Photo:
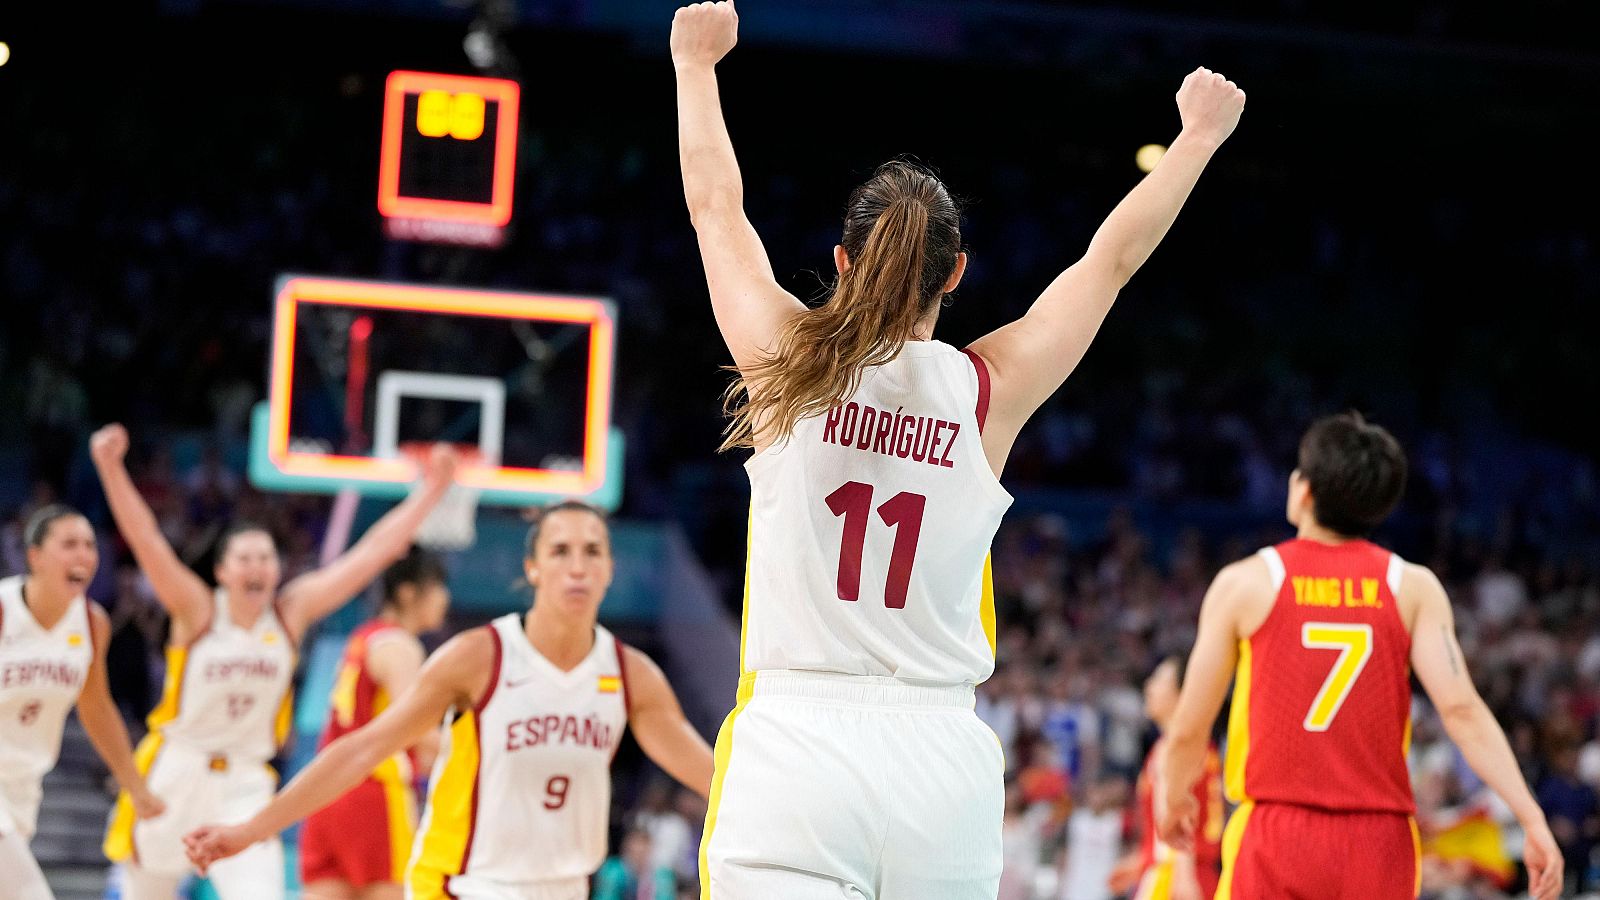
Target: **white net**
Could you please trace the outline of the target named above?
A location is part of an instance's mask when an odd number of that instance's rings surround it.
[[[476,536],[475,523],[480,491],[474,488],[467,487],[458,483],[451,485],[439,502],[423,521],[416,534],[416,542],[430,549],[448,551],[465,549],[473,544]]]

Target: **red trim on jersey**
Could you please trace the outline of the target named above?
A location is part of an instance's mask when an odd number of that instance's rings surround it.
[[[990,399],[990,377],[987,365],[983,358],[970,348],[966,348],[961,351],[971,360],[977,376],[978,388],[978,395],[975,409],[980,436],[985,425]]]
[[[493,640],[494,652],[489,685],[483,696],[474,707],[475,725],[478,741],[477,767],[474,774],[470,813],[466,843],[463,853],[460,872],[455,874],[464,874],[469,867],[477,823],[484,748],[484,731],[481,715],[492,697],[498,684],[502,661],[502,643],[497,630],[492,625],[487,628]],[[448,890],[449,875],[445,877],[446,894],[452,898],[456,896]]]
[[[474,713],[481,713],[487,705],[494,694],[499,681],[499,676],[502,664],[502,642],[497,630],[492,625],[486,627],[493,641],[494,651],[489,684],[484,694],[474,706]]]
[[[628,683],[627,668],[624,656],[625,644],[613,636],[614,645],[619,668],[619,675],[621,682],[621,690],[626,715],[631,719],[632,698]]]

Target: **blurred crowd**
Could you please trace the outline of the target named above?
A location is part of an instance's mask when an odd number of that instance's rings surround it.
[[[1271,130],[1245,125],[1153,261],[1129,287],[1082,366],[1020,436],[1005,476],[1019,502],[995,545],[1000,665],[979,700],[1009,759],[1007,898],[1106,898],[1102,872],[1134,838],[1129,789],[1151,738],[1139,683],[1161,656],[1187,649],[1204,587],[1220,565],[1285,536],[1277,517],[1296,440],[1311,417],[1353,404],[1395,431],[1410,452],[1412,485],[1384,540],[1437,571],[1451,593],[1471,667],[1563,843],[1576,882],[1600,883],[1589,857],[1600,834],[1600,476],[1583,398],[1600,387],[1591,359],[1600,257],[1591,222],[1566,203],[1530,212],[1530,197],[1560,200],[1565,175],[1488,118],[1432,129],[1419,109],[1377,124],[1393,132],[1384,148],[1321,133],[1282,113]],[[266,523],[279,535],[286,578],[312,564],[326,523],[327,500],[256,492],[241,476],[248,411],[263,395],[272,279],[289,271],[607,295],[620,309],[616,418],[629,442],[625,516],[679,522],[737,605],[746,508],[740,460],[716,456],[723,362],[680,192],[668,94],[542,91],[519,144],[518,215],[498,253],[385,242],[373,208],[378,102],[386,59],[330,22],[327,34],[293,36],[339,47],[279,76],[185,80],[185,103],[155,102],[195,69],[225,71],[250,45],[164,28],[90,115],[65,116],[61,85],[43,77],[7,85],[12,120],[30,124],[0,144],[0,221],[28,223],[0,235],[0,457],[0,575],[21,570],[20,518],[49,499],[66,499],[106,522],[85,447],[90,428],[116,417],[132,427],[135,478],[173,545],[198,564],[217,528],[234,516]],[[794,59],[779,55],[725,86],[752,214],[783,284],[804,298],[819,295],[847,190],[889,155],[924,148],[970,205],[964,225],[973,265],[939,328],[958,346],[1017,315],[1086,244],[1100,218],[1133,183],[1132,146],[1153,132],[1142,117],[1103,105],[1090,109],[1114,140],[1053,130],[1011,104],[1019,73],[962,70],[930,88],[928,70],[860,62],[852,76],[948,95],[970,120],[962,127],[849,114],[850,146],[821,156],[805,140],[751,147],[757,134],[795,134],[797,94],[779,97]],[[1519,842],[1509,815],[1475,780],[1419,700],[1411,759],[1428,854],[1423,883],[1428,897],[1492,897],[1513,889]],[[597,897],[663,897],[692,886],[702,808],[661,784],[625,798],[613,857],[595,879]],[[93,595],[113,613],[112,682],[130,719],[154,703],[165,624],[143,581],[108,532]],[[1401,22],[1388,5],[1364,3],[1345,11],[1354,29],[1471,38],[1501,31],[1446,3],[1407,4]],[[529,84],[598,66],[632,73],[648,67],[623,47],[571,35],[523,54]],[[1502,179],[1469,178],[1455,148],[1503,158]],[[386,51],[419,37],[396,25]],[[175,458],[176,434],[196,451]],[[1229,4],[1247,17],[1264,4]]]

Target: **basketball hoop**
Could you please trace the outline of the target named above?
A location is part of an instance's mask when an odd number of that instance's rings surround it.
[[[464,485],[459,481],[460,473],[469,468],[483,465],[483,455],[477,446],[456,444],[455,449],[458,456],[457,481],[451,484],[444,495],[423,521],[415,535],[416,543],[433,550],[444,551],[457,551],[472,546],[476,537],[475,523],[480,493],[478,489]],[[407,442],[399,445],[400,454],[415,463],[421,472],[424,468],[434,445],[424,442]]]

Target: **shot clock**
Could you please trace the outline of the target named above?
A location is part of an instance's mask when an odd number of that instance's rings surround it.
[[[512,214],[519,92],[517,83],[502,79],[397,71],[387,77],[379,176],[378,207],[391,237],[482,246],[498,246]]]

